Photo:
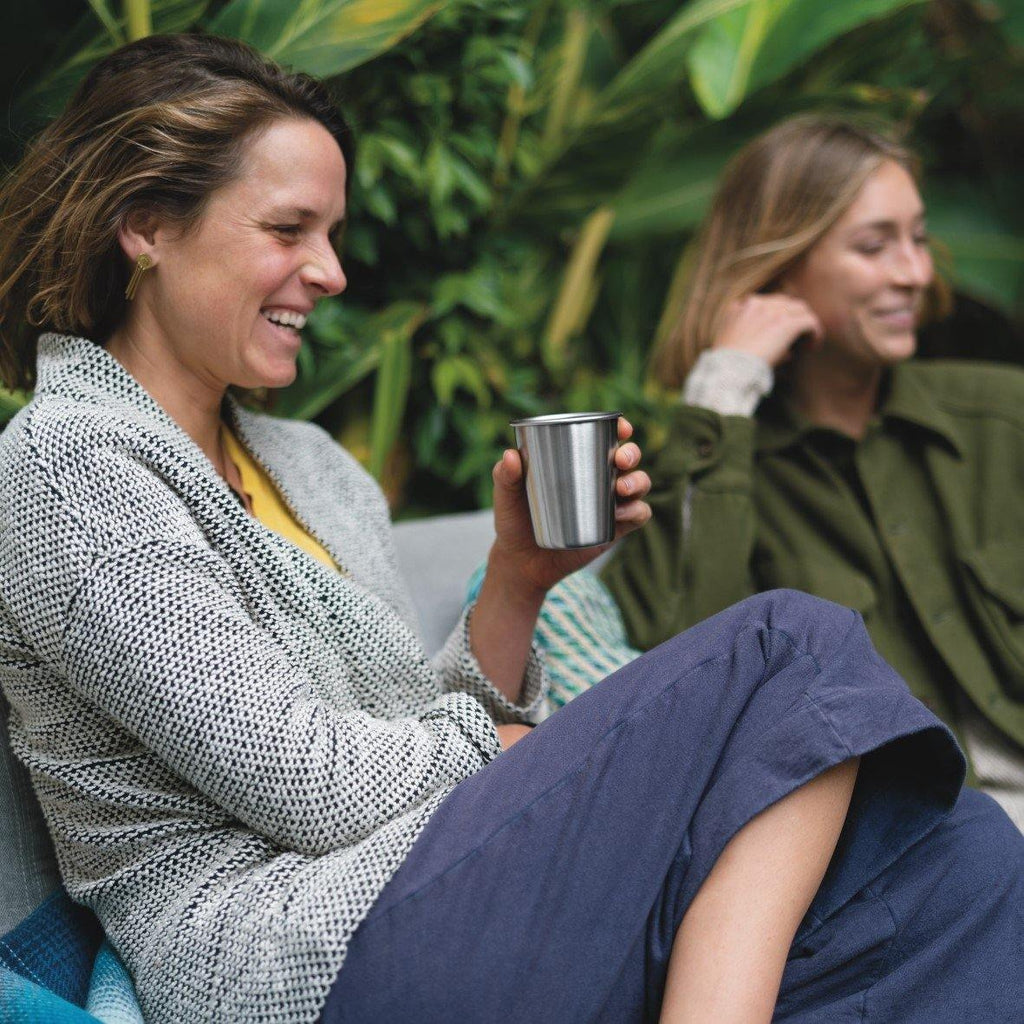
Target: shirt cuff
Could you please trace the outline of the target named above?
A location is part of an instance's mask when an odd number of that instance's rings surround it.
[[[685,381],[682,396],[684,404],[705,408],[724,416],[752,416],[762,398],[771,391],[774,381],[773,371],[767,361],[754,354],[733,349],[707,349],[701,353]]]
[[[520,702],[513,702],[497,689],[482,671],[471,648],[469,633],[469,618],[474,604],[465,609],[461,618],[435,662],[447,690],[467,693],[479,701],[498,724],[513,723],[537,723],[544,717],[549,684],[542,651],[533,642],[525,670]]]

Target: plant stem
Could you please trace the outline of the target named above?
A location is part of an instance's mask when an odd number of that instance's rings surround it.
[[[127,32],[129,41],[134,41],[152,34],[152,24],[150,0],[125,0],[125,11],[127,23]]]

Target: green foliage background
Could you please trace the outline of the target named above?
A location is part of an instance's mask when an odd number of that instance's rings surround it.
[[[399,515],[470,508],[490,502],[490,467],[510,438],[507,423],[515,415],[568,409],[617,408],[652,426],[665,399],[644,378],[652,342],[673,321],[682,262],[723,163],[747,139],[788,113],[806,109],[841,109],[881,115],[901,125],[924,157],[930,224],[956,286],[1020,320],[1024,311],[1024,223],[1018,178],[1024,147],[1024,0],[438,0],[126,0],[10,0],[7,17],[22,27],[0,49],[10,101],[2,157],[10,165],[28,134],[55,111],[98,57],[139,32],[197,29],[243,38],[285,64],[326,77],[357,132],[358,158],[344,257],[350,288],[342,298],[322,303],[309,325],[296,383],[274,399],[278,413],[320,420],[380,476]],[[24,396],[0,395],[0,412],[16,408]]]

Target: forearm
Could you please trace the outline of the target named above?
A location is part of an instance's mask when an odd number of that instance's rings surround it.
[[[545,592],[525,586],[492,558],[469,622],[471,649],[482,671],[500,692],[515,704],[520,700],[525,672],[530,656],[535,626]]]

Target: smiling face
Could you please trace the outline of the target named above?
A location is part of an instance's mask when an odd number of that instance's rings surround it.
[[[156,265],[144,278],[125,325],[114,334],[126,336],[164,373],[188,389],[195,383],[220,394],[230,385],[248,388],[285,386],[294,379],[302,325],[318,299],[344,291],[346,280],[330,239],[345,214],[345,163],[336,141],[324,127],[314,120],[289,119],[276,122],[248,142],[237,178],[211,195],[196,229],[184,234],[171,225],[121,235],[126,248],[150,252]]]
[[[821,354],[845,363],[875,368],[908,359],[915,351],[918,319],[933,272],[921,198],[911,175],[898,163],[886,160],[868,179],[847,211],[782,281],[782,290],[806,301],[823,325],[826,340]]]

